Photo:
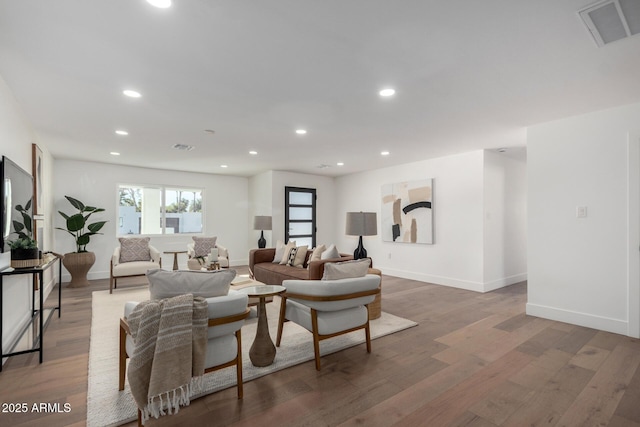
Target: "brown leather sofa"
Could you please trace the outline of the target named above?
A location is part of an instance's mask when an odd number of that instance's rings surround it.
[[[338,258],[309,262],[312,251],[307,251],[307,256],[302,268],[279,264],[272,262],[275,255],[275,248],[264,248],[262,249],[251,249],[249,256],[249,267],[255,280],[270,285],[281,285],[283,280],[295,279],[300,280],[321,280],[324,273],[324,264],[328,262],[338,262],[352,260],[354,255],[347,254],[343,254]]]

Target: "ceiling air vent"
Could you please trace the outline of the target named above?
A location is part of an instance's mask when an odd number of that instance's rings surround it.
[[[636,0],[605,0],[592,5],[578,12],[586,26],[592,35],[596,43],[600,47],[612,42],[640,33],[640,1]]]
[[[194,149],[194,146],[183,144],[175,144],[171,147],[177,150],[186,151],[190,151]]]

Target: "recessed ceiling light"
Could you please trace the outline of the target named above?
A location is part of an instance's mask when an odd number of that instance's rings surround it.
[[[121,154],[118,152],[110,152],[111,155],[115,156],[119,156]]]
[[[338,161],[337,166],[344,166],[344,163],[343,162],[339,162]]]
[[[140,98],[141,96],[142,95],[138,92],[133,90],[126,89],[128,90],[123,90],[123,94],[126,96],[134,98]]]
[[[160,8],[167,8],[171,6],[173,1],[169,0],[147,0],[148,3],[155,7]]]
[[[380,90],[379,95],[383,97],[390,97],[394,95],[395,95],[395,90],[391,88],[386,88],[382,90]]]
[[[226,168],[229,166],[225,164],[223,164],[219,166],[222,168]]]
[[[115,133],[119,135],[125,136],[129,134],[127,131],[123,130],[116,130]]]
[[[296,134],[303,135],[307,133],[307,131],[303,129],[298,129],[294,132],[296,132]]]
[[[382,151],[380,154],[383,156],[387,156],[391,153],[388,151]]]
[[[209,129],[205,129],[204,132],[210,134],[215,134],[215,130]]]
[[[253,155],[257,155],[259,153],[256,151],[252,151],[254,150],[250,151],[249,150],[249,154]]]

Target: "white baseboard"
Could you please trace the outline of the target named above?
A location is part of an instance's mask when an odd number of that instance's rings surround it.
[[[528,277],[526,273],[522,273],[489,282],[484,282],[484,292],[488,292],[514,284],[519,283],[523,281],[526,281]]]
[[[425,282],[467,290],[483,293],[488,292],[517,283],[527,280],[527,273],[523,273],[505,278],[485,283],[458,279],[454,278],[427,274],[384,267],[380,267],[383,274],[407,279]]]
[[[477,282],[468,281],[446,277],[414,272],[385,267],[377,267],[375,268],[380,268],[383,274],[386,275],[436,284],[478,292],[483,292],[483,287],[481,283]]]
[[[526,314],[534,316],[567,323],[591,328],[619,334],[624,335],[628,335],[628,322],[624,320],[610,318],[584,313],[561,309],[554,307],[547,306],[530,303],[526,303]]]
[[[244,266],[248,266],[249,262],[249,260],[247,259],[241,259],[237,260],[231,259],[230,261],[230,265],[231,267]]]

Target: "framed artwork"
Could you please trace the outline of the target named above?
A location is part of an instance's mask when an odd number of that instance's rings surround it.
[[[33,191],[33,215],[43,215],[44,211],[43,202],[44,204],[43,187],[43,154],[40,148],[36,144],[32,144],[32,161]]]
[[[41,217],[37,218],[34,218],[33,238],[37,241],[38,247],[40,251],[44,252],[43,246],[44,236],[44,219]]]
[[[433,244],[433,192],[432,179],[419,180],[382,185],[381,225],[383,241],[428,244]]]

